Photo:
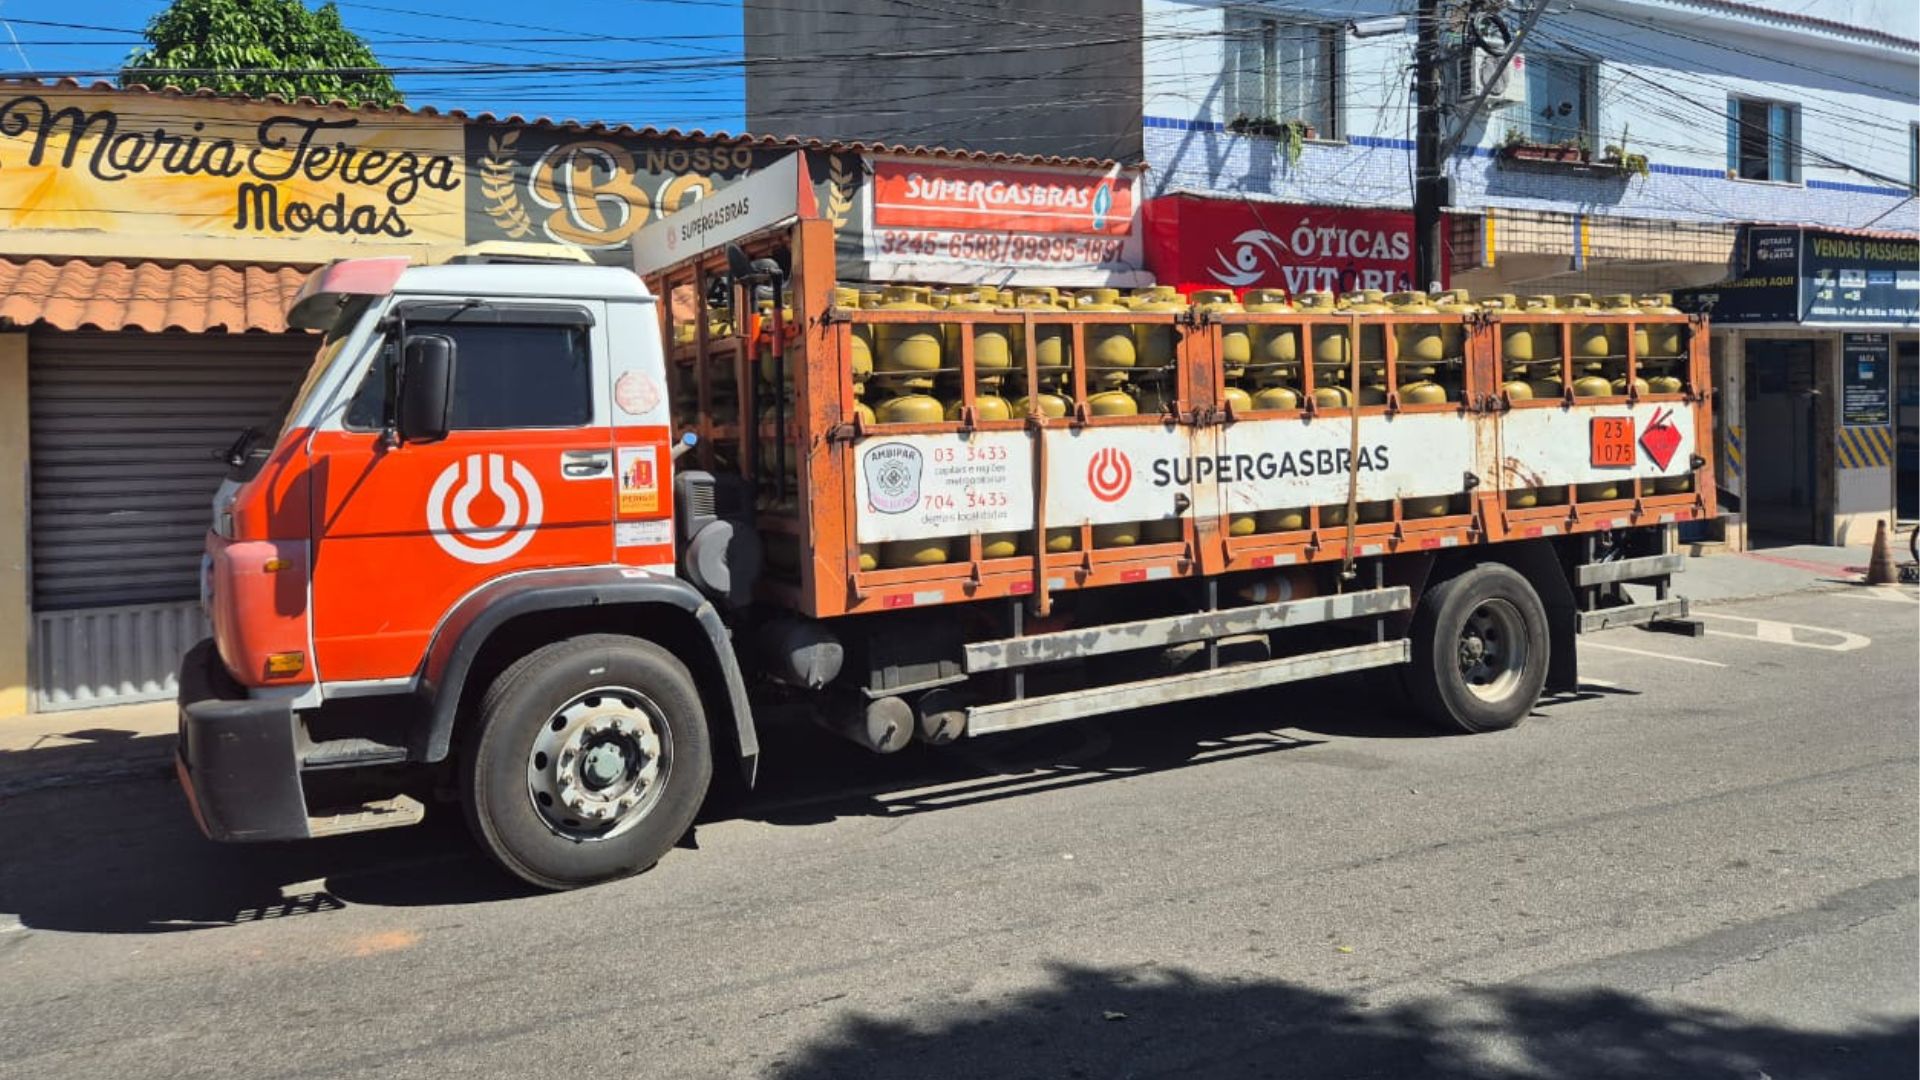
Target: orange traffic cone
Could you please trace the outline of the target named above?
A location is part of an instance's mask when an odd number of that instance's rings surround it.
[[[1887,523],[1884,519],[1878,521],[1865,581],[1869,585],[1885,585],[1897,583],[1897,575],[1891,555]]]

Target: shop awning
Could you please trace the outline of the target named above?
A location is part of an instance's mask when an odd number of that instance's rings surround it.
[[[59,329],[226,331],[285,332],[287,308],[310,271],[306,268],[216,264],[209,266],[141,261],[93,261],[77,259],[0,258],[0,325],[24,327],[40,322]]]

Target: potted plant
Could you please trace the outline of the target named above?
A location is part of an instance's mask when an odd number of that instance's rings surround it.
[[[1238,134],[1253,135],[1276,139],[1285,143],[1288,166],[1297,165],[1302,154],[1305,141],[1318,138],[1319,134],[1316,128],[1306,120],[1294,119],[1280,121],[1266,117],[1251,117],[1244,114],[1236,117],[1227,124],[1227,130]]]
[[[1585,164],[1589,159],[1590,153],[1584,139],[1570,139],[1555,143],[1541,143],[1530,140],[1516,128],[1509,128],[1498,153],[1504,160],[1556,164]]]

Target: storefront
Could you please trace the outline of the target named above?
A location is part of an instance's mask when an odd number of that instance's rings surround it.
[[[1913,514],[1916,350],[1920,350],[1920,240],[1905,234],[1752,225],[1742,227],[1735,255],[1735,277],[1720,284],[1682,292],[1677,303],[1710,314],[1721,459],[1720,486],[1729,543],[1755,545],[1782,543],[1862,544],[1872,540],[1876,522]]]
[[[398,255],[433,263],[483,240],[574,244],[608,265],[631,265],[631,238],[648,222],[780,160],[797,157],[820,210],[836,224],[842,276],[857,279],[1144,285],[1137,226],[1138,173],[1092,159],[1035,159],[747,137],[707,138],[600,124],[516,122],[402,109],[349,109],[27,81],[0,81],[0,503],[29,509],[0,532],[0,714],[169,697],[178,653],[206,631],[198,606],[199,554],[225,447],[247,426],[270,426],[306,368],[314,341],[285,327],[286,303],[315,266],[353,255]]]
[[[1188,293],[1197,290],[1281,289],[1292,295],[1312,291],[1344,292],[1366,288],[1390,292],[1414,290],[1413,218],[1411,212],[1316,206],[1174,193],[1146,201],[1142,216],[1146,263],[1160,284],[1171,284]]]

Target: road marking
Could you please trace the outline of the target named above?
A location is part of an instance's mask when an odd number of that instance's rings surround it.
[[[1688,657],[1637,649],[1622,646],[1603,644],[1589,641],[1580,643],[1586,647],[1663,660],[1720,668],[1727,667],[1724,663],[1700,658]]]
[[[1842,630],[1758,618],[1709,612],[1695,612],[1701,617],[1748,624],[1753,628],[1751,633],[1709,629],[1708,634],[1769,643],[1837,652],[1851,652],[1871,645],[1871,637]]]
[[[1855,589],[1835,592],[1829,595],[1840,597],[1864,599],[1903,604],[1920,603],[1920,595],[1903,588],[1893,587],[1863,587]]]
[[[1592,686],[1600,688],[1618,688],[1620,684],[1614,681],[1582,675],[1578,682],[1583,686]]]

